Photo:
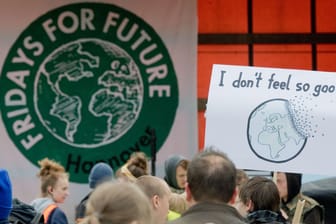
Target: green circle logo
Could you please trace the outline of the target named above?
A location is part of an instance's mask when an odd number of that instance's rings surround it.
[[[1,72],[0,82],[1,108],[2,118],[9,136],[23,155],[34,164],[44,157],[52,158],[62,163],[70,174],[71,181],[82,183],[87,182],[87,176],[92,166],[99,161],[105,161],[116,169],[124,163],[134,151],[142,151],[149,155],[154,138],[158,150],[162,146],[168,136],[174,121],[178,104],[178,86],[173,64],[169,54],[162,40],[152,27],[139,17],[128,11],[114,5],[98,3],[78,3],[64,6],[53,10],[43,15],[30,24],[21,34],[10,49]]]

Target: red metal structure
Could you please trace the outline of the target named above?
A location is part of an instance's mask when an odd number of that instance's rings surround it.
[[[334,15],[336,4],[336,0],[265,0],[198,0],[198,115],[199,137],[199,145],[201,149],[204,145],[205,120],[204,118],[212,65],[217,64],[243,65],[269,67],[315,70],[324,71],[336,71],[336,22]]]

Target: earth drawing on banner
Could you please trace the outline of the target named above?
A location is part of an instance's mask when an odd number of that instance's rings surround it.
[[[295,117],[296,117],[289,101],[285,99],[271,99],[271,100],[264,102],[255,108],[251,113],[248,120],[247,137],[251,150],[260,158],[267,161],[278,163],[289,161],[297,156],[304,148],[307,141],[307,137],[297,124]]]
[[[95,147],[113,142],[130,129],[135,122],[139,114],[143,99],[143,85],[139,70],[130,56],[123,50],[117,46],[111,43],[96,39],[81,39],[57,48],[44,62],[41,66],[37,75],[34,94],[35,102],[35,107],[40,120],[47,129],[53,136],[66,143],[75,146]],[[84,88],[89,85],[92,88]],[[98,72],[103,70],[102,75]]]

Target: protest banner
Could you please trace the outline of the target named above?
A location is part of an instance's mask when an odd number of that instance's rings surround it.
[[[87,1],[59,0],[55,1],[35,0],[3,0],[0,9],[0,64],[1,72],[0,81],[1,111],[0,134],[1,148],[0,167],[8,170],[12,179],[14,195],[27,203],[39,194],[39,182],[36,176],[38,169],[38,161],[46,157],[59,161],[70,175],[70,199],[63,205],[71,222],[75,205],[89,190],[87,185],[89,172],[95,163],[103,161],[109,164],[115,171],[128,160],[131,154],[136,151],[144,151],[149,158],[156,158],[157,175],[162,177],[164,170],[164,160],[171,154],[181,154],[189,158],[197,152],[197,84],[196,62],[197,54],[197,2],[188,0],[161,0],[127,1],[119,0]]]
[[[259,67],[220,65],[213,66],[206,112],[205,146],[214,146],[227,153],[239,168],[258,170],[295,172],[325,175],[332,175],[336,173],[334,158],[336,154],[334,147],[336,136],[335,126],[336,122],[336,74],[329,72],[312,71],[292,69],[283,69]]]

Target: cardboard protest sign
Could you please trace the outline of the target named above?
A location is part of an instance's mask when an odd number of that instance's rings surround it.
[[[335,174],[334,158],[336,154],[334,150],[334,144],[336,137],[335,127],[336,121],[336,74],[332,73],[290,69],[284,69],[221,65],[214,65],[213,67],[206,113],[205,146],[215,146],[228,154],[238,167],[246,169],[295,172],[329,175]]]

